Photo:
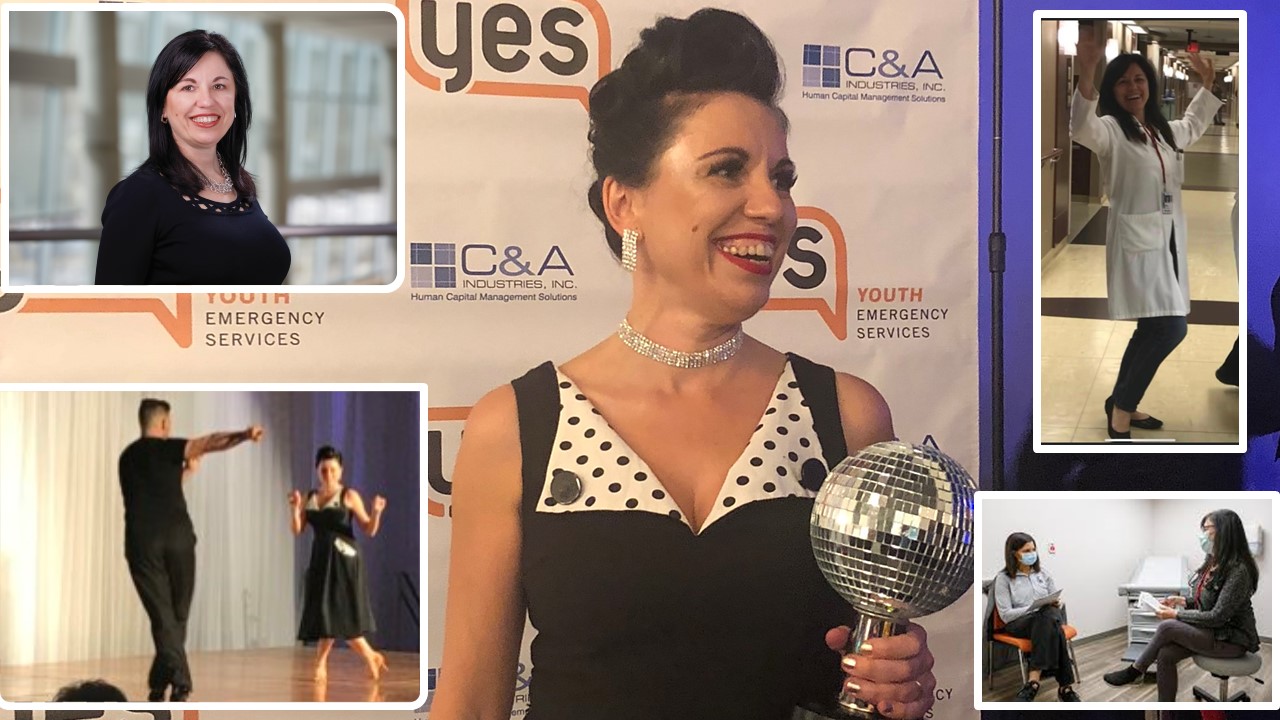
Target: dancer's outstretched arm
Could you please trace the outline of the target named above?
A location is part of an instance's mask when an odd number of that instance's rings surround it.
[[[347,506],[353,513],[362,530],[370,537],[375,537],[380,527],[381,519],[387,500],[381,495],[375,495],[373,501],[372,512],[367,512],[363,501],[358,492],[353,489],[347,493]]]
[[[189,439],[184,450],[184,458],[189,461],[197,459],[206,453],[222,451],[232,448],[246,441],[259,442],[264,434],[264,429],[259,425],[253,425],[245,430],[232,432],[220,432]]]
[[[295,489],[288,496],[288,502],[290,506],[290,525],[292,533],[296,536],[300,535],[305,525],[305,520],[303,504],[303,500],[300,492]]]

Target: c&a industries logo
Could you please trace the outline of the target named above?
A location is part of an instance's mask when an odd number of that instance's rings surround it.
[[[802,56],[802,99],[849,102],[914,103],[945,103],[947,99],[943,70],[932,50],[923,48],[905,50],[885,47],[804,44]]]
[[[577,300],[575,272],[563,250],[555,244],[545,251],[529,252],[519,244],[501,247],[485,243],[410,243],[410,286],[415,289],[411,296],[415,301],[444,302],[488,301],[493,302],[571,302]]]
[[[516,97],[575,99],[586,109],[590,87],[608,71],[611,56],[609,22],[598,0],[524,0],[518,4],[505,2],[452,2],[445,0],[396,0],[408,24],[407,73],[421,85],[436,91]]]

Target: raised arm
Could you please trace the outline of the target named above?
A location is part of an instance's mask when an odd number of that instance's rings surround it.
[[[287,497],[290,508],[290,526],[292,533],[296,536],[300,535],[305,525],[305,518],[302,495],[297,489],[291,491]]]
[[[469,415],[454,470],[452,503],[453,523],[442,667],[438,689],[432,707],[432,720],[505,720],[510,715],[515,689],[515,679],[526,608],[519,581],[521,546],[521,456],[514,390],[506,385],[481,398]]]
[[[375,537],[381,525],[381,518],[386,506],[386,501],[384,497],[376,494],[373,501],[372,512],[368,512],[362,498],[358,492],[353,489],[347,492],[345,501],[346,505],[352,512],[363,531],[370,537]]]
[[[259,442],[265,433],[260,425],[254,425],[244,430],[232,432],[220,432],[189,439],[184,450],[184,458],[189,461],[199,458],[206,453],[224,451],[247,441]]]
[[[1211,61],[1200,57],[1199,53],[1194,53],[1190,55],[1192,65],[1201,78],[1202,86],[1190,103],[1181,118],[1170,123],[1178,147],[1185,150],[1194,143],[1206,132],[1219,108],[1224,103],[1212,93],[1215,75],[1214,67]]]
[[[1096,110],[1099,97],[1094,81],[1096,67],[1102,55],[1101,49],[1091,37],[1082,37],[1077,45],[1076,65],[1079,75],[1079,81],[1071,103],[1069,127],[1071,139],[1101,155],[1110,154],[1112,140],[1103,121],[1098,116]]]

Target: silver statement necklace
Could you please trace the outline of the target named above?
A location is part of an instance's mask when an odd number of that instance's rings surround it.
[[[705,367],[728,360],[738,352],[742,345],[744,333],[740,326],[733,336],[724,342],[711,348],[696,352],[678,351],[656,343],[634,329],[624,317],[618,328],[617,335],[626,346],[640,355],[673,367],[688,369]]]
[[[216,154],[220,171],[223,178],[222,182],[217,183],[211,182],[206,178],[204,178],[204,187],[214,193],[227,194],[234,192],[234,185],[221,159],[220,154]]]

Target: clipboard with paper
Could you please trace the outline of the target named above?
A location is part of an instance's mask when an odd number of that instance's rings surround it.
[[[1029,612],[1037,610],[1048,605],[1051,605],[1058,601],[1062,593],[1062,590],[1057,590],[1051,594],[1034,600],[1030,607]]]

